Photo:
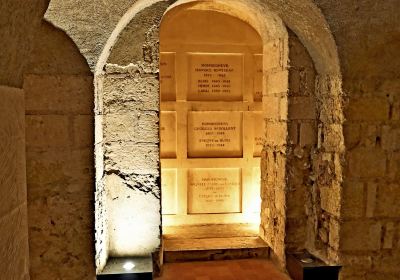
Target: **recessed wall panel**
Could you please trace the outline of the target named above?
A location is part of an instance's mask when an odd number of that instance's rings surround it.
[[[192,158],[197,157],[209,158],[224,157],[242,157],[242,112],[226,112],[204,111],[202,112],[188,112],[188,157]]]
[[[161,158],[176,158],[177,134],[177,123],[176,112],[170,111],[164,111],[160,113],[160,150],[160,154]]]
[[[188,177],[188,213],[191,214],[226,213],[236,213],[241,212],[241,171],[239,168],[227,169],[223,168],[207,169],[198,168],[189,170]]]
[[[187,99],[191,101],[239,101],[243,100],[243,54],[214,54],[190,53],[188,56],[189,69],[188,70],[189,79],[188,90],[188,95]]]
[[[172,101],[176,100],[176,95],[175,62],[175,53],[160,53],[160,93],[162,101]]]
[[[161,176],[162,180],[161,180],[162,202],[162,214],[176,214],[176,208],[177,203],[176,199],[177,185],[177,170],[175,169],[164,169],[164,167],[161,171]]]

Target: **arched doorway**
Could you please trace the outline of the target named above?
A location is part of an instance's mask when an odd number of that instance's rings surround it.
[[[217,237],[222,238],[258,236],[260,221],[260,159],[264,136],[264,123],[262,114],[263,46],[260,35],[246,22],[208,7],[192,5],[187,6],[183,5],[171,10],[164,16],[160,29],[160,133],[163,229],[163,233],[167,240],[175,238],[201,238],[205,245],[205,238]],[[227,240],[227,248],[234,243],[236,239]]]

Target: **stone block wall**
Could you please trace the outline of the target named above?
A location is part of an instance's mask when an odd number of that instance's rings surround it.
[[[313,62],[310,56],[305,48],[294,33],[289,32],[289,84],[288,111],[288,137],[287,160],[287,204],[286,239],[285,241],[288,251],[299,250],[305,248],[307,239],[312,237],[307,226],[307,216],[312,215],[312,206],[311,191],[313,182],[312,177],[313,172],[312,157],[315,156],[318,139],[317,115],[315,83],[316,75]]]
[[[0,270],[2,279],[29,279],[29,262],[28,231],[26,179],[25,148],[24,91],[20,89],[4,86],[0,86],[0,184]]]
[[[95,279],[94,253],[94,154],[94,119],[93,115],[94,101],[93,77],[86,63],[70,39],[62,32],[43,21],[35,36],[34,46],[24,79],[26,122],[26,148],[30,260],[30,279]]]
[[[96,150],[102,155],[96,158],[96,231],[104,233],[96,236],[96,260],[97,270],[101,271],[109,256],[145,256],[158,251],[161,245],[161,203],[159,149],[159,82],[158,78],[159,48],[158,27],[164,12],[171,3],[165,0],[140,11],[119,36],[111,51],[103,72],[96,75]]]

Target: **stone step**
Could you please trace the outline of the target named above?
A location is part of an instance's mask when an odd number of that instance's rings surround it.
[[[223,260],[257,258],[269,258],[269,247],[260,237],[231,237],[229,238],[205,238],[183,239],[164,239],[163,245],[164,251],[164,262],[167,263],[191,261]]]

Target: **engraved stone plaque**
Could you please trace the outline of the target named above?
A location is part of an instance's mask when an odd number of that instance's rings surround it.
[[[160,53],[160,92],[162,101],[174,101],[176,98],[176,91],[175,68],[175,53]]]
[[[253,113],[253,129],[254,133],[253,152],[253,156],[256,157],[260,157],[263,147],[265,137],[264,133],[265,129],[264,130],[265,123],[264,121],[262,112],[257,112]]]
[[[161,171],[161,176],[162,180],[161,180],[162,202],[162,214],[176,214],[176,201],[177,179],[177,170],[175,169],[164,169],[164,167]]]
[[[176,112],[170,111],[164,111],[160,113],[160,154],[161,158],[175,158],[176,156],[177,135],[176,134]]]
[[[212,158],[219,157],[241,157],[243,153],[242,152],[242,112],[226,112],[205,111],[201,112],[188,112],[188,158],[199,157]]]
[[[188,178],[188,214],[221,213],[236,213],[241,212],[241,171],[239,168],[233,169],[218,168],[212,169],[203,169],[202,168],[189,170]]]
[[[193,101],[239,101],[243,100],[243,54],[213,54],[191,53],[189,56],[189,85],[188,100]]]
[[[254,101],[260,102],[262,101],[263,89],[263,55],[259,54],[254,55]]]

